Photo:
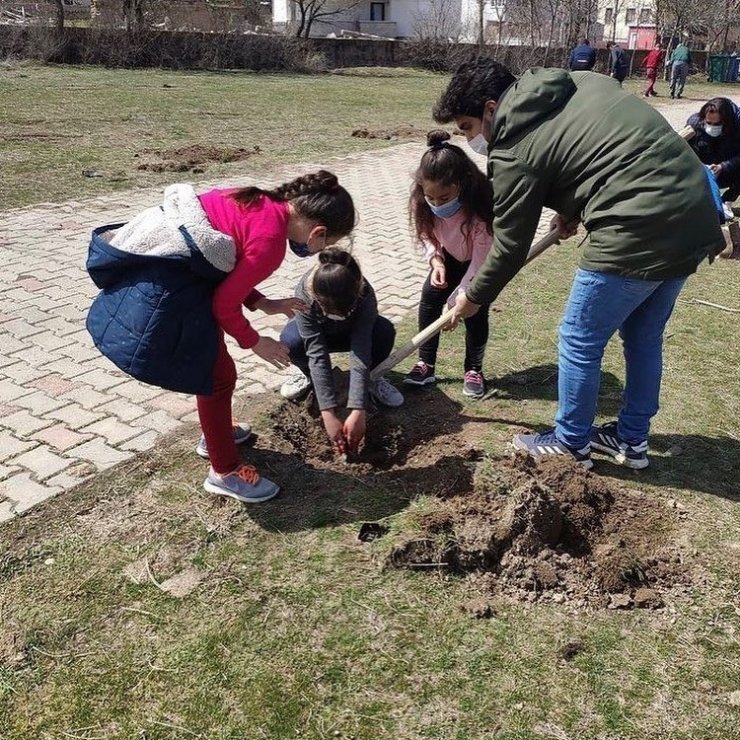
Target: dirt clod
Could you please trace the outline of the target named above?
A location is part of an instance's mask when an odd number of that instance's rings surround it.
[[[688,574],[669,534],[679,521],[678,515],[641,493],[618,487],[588,472],[573,461],[561,459],[537,461],[519,454],[499,461],[494,481],[487,481],[486,490],[475,490],[438,503],[431,511],[408,512],[411,535],[399,534],[385,560],[389,566],[409,568],[415,563],[446,563],[450,572],[472,576],[485,591],[527,602],[546,601],[615,609],[645,608],[656,609],[663,606],[662,592],[687,580]]]

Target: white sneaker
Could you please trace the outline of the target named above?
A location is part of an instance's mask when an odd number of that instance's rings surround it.
[[[311,380],[301,371],[297,371],[283,383],[280,389],[280,395],[287,400],[296,400],[306,393],[311,388]]]
[[[389,407],[400,407],[404,402],[404,398],[400,391],[393,386],[386,378],[382,377],[375,382],[370,388],[370,396],[379,404]]]

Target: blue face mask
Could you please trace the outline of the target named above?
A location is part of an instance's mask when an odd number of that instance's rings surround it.
[[[435,216],[439,218],[446,219],[455,215],[462,205],[459,200],[459,197],[456,197],[451,200],[439,206],[435,206],[426,199],[425,200]]]
[[[290,249],[297,257],[302,258],[310,257],[311,253],[309,247],[307,243],[302,243],[289,239],[288,241]]]

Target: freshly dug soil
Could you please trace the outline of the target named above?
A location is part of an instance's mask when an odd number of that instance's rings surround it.
[[[250,149],[195,144],[187,146],[163,150],[153,149],[146,149],[134,156],[144,155],[152,160],[140,164],[136,169],[157,172],[186,172],[201,173],[205,171],[206,165],[212,162],[225,163],[244,160],[261,152],[257,145]]]
[[[377,543],[388,567],[437,571],[466,576],[479,594],[467,611],[481,618],[495,613],[486,600],[496,597],[528,602],[546,601],[596,608],[661,608],[667,591],[688,586],[688,568],[676,543],[681,511],[589,472],[570,459],[558,458],[538,462],[522,453],[487,461],[485,473],[476,474],[479,462],[486,457],[478,446],[487,426],[485,418],[464,415],[464,407],[436,389],[413,390],[402,387],[409,400],[400,409],[378,409],[369,417],[366,443],[345,462],[338,457],[327,440],[313,394],[300,403],[282,403],[271,411],[272,428],[266,441],[271,449],[298,456],[308,466],[380,485],[384,490],[405,495],[412,505],[391,521],[391,531]],[[340,406],[346,402],[347,374],[335,369],[335,385],[340,391]],[[418,507],[412,500],[420,496],[429,497]]]
[[[426,131],[417,127],[408,125],[402,125],[391,128],[381,129],[374,129],[362,128],[353,130],[351,136],[357,138],[390,140],[395,139],[418,139],[422,141],[426,141]]]
[[[530,602],[545,600],[582,606],[617,608],[659,608],[664,604],[661,594],[676,584],[685,583],[688,578],[680,551],[671,544],[678,517],[669,509],[644,495],[615,486],[585,470],[574,461],[559,458],[537,461],[521,453],[499,461],[493,485],[487,490],[439,501],[438,506],[412,516],[414,536],[401,534],[386,558],[389,566],[414,569],[434,567],[458,574],[467,574],[485,592]]]

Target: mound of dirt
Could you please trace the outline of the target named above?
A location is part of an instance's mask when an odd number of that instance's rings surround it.
[[[586,471],[576,462],[559,458],[538,462],[521,453],[500,462],[491,490],[474,492],[439,502],[438,506],[414,513],[407,529],[415,535],[400,534],[388,553],[386,564],[402,568],[435,568],[469,576],[484,592],[528,602],[547,600],[557,603],[570,602],[580,607],[659,608],[664,604],[661,594],[676,584],[685,583],[687,576],[679,551],[670,543],[678,518],[669,509],[637,492],[619,488]]]
[[[209,162],[226,163],[244,160],[261,152],[260,148],[255,146],[250,149],[244,148],[222,147],[198,144],[164,150],[154,149],[145,149],[135,155],[137,157],[143,155],[153,160],[138,165],[137,169],[155,172],[186,172],[201,173],[205,171],[205,167]]]
[[[388,567],[446,572],[467,577],[476,595],[467,611],[483,619],[495,613],[489,599],[567,604],[576,608],[661,608],[668,592],[674,595],[689,588],[690,574],[677,543],[682,511],[588,472],[572,460],[560,458],[538,462],[520,453],[508,458],[487,461],[484,469],[477,465],[485,456],[478,446],[492,419],[464,413],[465,407],[433,388],[414,393],[403,388],[409,399],[400,409],[377,409],[368,418],[367,438],[361,449],[344,463],[330,446],[312,393],[301,403],[284,402],[270,411],[271,428],[264,443],[270,450],[298,457],[302,463],[322,472],[334,473],[412,500],[424,496],[390,522],[390,532],[373,544]],[[339,389],[340,407],[346,403],[347,374],[335,369],[335,387]]]
[[[391,128],[383,129],[374,129],[362,128],[353,130],[351,136],[357,138],[390,140],[397,139],[418,139],[422,141],[426,141],[426,131],[417,127],[409,125],[402,125]]]

